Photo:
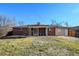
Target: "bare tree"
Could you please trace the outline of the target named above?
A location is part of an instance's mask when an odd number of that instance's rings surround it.
[[[68,22],[65,22],[66,27],[70,26],[69,25]]]
[[[14,17],[13,16],[12,23],[11,22],[12,26],[16,26],[16,18]]]
[[[59,22],[53,19],[52,18],[51,25],[58,26],[64,26],[68,27],[69,26],[68,22],[64,22],[64,21]]]
[[[18,22],[19,26],[23,26],[24,24],[24,22],[22,21],[20,21]]]
[[[56,25],[56,20],[52,19],[51,25]]]
[[[57,22],[57,21],[52,19],[51,24],[51,25],[56,26],[62,26],[62,23],[64,22]]]
[[[12,19],[9,18],[5,16],[0,15],[0,37],[4,36],[8,33],[7,32],[11,31],[13,26]]]

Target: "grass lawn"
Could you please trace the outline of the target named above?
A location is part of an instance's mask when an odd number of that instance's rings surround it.
[[[59,36],[59,37],[54,36],[56,37],[52,36],[39,36],[41,37],[37,36],[39,37],[29,37],[25,38],[11,39],[0,39],[0,55],[3,56],[79,56],[79,39],[77,38],[63,37]]]

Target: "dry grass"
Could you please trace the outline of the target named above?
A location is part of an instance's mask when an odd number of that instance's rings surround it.
[[[37,36],[39,37],[31,37],[16,39],[9,39],[3,40],[5,39],[0,40],[0,55],[7,55],[11,56],[9,55],[13,56],[11,55],[15,56],[13,55],[17,56],[21,55],[26,56],[30,56],[28,55],[32,56],[36,56],[36,55],[40,56],[44,55],[42,56],[48,56],[46,55],[51,56],[73,56],[77,55],[75,56],[79,55],[79,42],[78,38],[73,38],[75,39],[67,37],[63,37],[49,36],[39,36],[41,37]]]

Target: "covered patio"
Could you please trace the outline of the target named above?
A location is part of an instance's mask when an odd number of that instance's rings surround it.
[[[48,34],[48,27],[46,26],[29,26],[29,35],[32,36],[47,36]]]

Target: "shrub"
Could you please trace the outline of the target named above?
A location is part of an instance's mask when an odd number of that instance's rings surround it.
[[[5,27],[0,27],[0,37],[6,36],[7,33],[13,29],[7,26],[3,26]]]

